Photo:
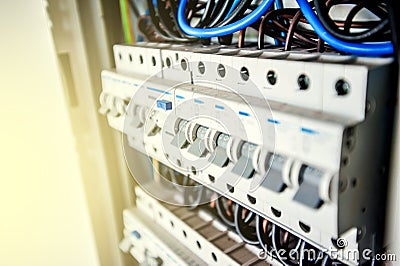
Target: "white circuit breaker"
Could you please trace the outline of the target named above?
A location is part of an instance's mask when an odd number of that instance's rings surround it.
[[[383,204],[385,197],[390,141],[386,136],[392,127],[391,90],[390,59],[362,59],[324,55],[305,60],[300,54],[293,53],[282,59],[267,53],[233,52],[227,48],[205,50],[200,47],[160,46],[156,44],[147,43],[135,46],[115,45],[114,50],[116,70],[102,71],[101,113],[107,116],[110,126],[124,133],[127,141],[126,149],[135,149],[257,213],[321,249],[328,249],[342,238],[349,244],[342,249],[381,249],[384,221],[374,218],[384,216]],[[147,183],[134,173],[135,162],[127,159],[128,165],[139,183]],[[358,259],[344,256],[344,260],[356,265]],[[158,191],[149,191],[156,196]]]

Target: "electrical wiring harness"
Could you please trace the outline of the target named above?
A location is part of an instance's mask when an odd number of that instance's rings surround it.
[[[289,232],[274,223],[239,204],[202,186],[198,189],[194,190],[188,195],[183,188],[189,186],[195,186],[200,185],[183,175],[161,164],[161,173],[178,192],[182,193],[183,200],[190,210],[197,209],[203,209],[212,213],[216,216],[231,230],[237,233],[240,238],[247,244],[256,246],[267,255],[279,261],[284,265],[319,265],[323,266],[330,265],[338,265],[342,263],[330,257],[328,253],[325,253],[304,240]],[[206,198],[210,200],[200,200],[200,198]],[[204,203],[209,201],[209,205]]]
[[[220,219],[224,223],[238,234],[245,243],[257,246],[267,254],[278,260],[284,265],[336,265],[340,262],[335,261],[322,251],[314,247],[310,244],[278,226],[267,219],[222,196],[214,195],[210,205],[209,209],[215,213]],[[316,255],[312,258],[307,255],[313,249]],[[303,252],[306,248],[309,252]],[[203,208],[206,206],[197,206]]]
[[[335,51],[350,54],[372,56],[384,56],[393,54],[388,7],[384,1],[380,0],[367,1],[363,0],[316,0],[309,2],[305,0],[296,0],[299,8],[286,8],[280,0],[180,0],[146,0],[148,10],[147,14],[140,14],[134,0],[129,2],[131,13],[138,18],[138,28],[147,40],[159,42],[195,43],[210,44],[212,38],[218,37],[218,41],[222,44],[232,45],[235,33],[238,37],[238,47],[255,47],[259,50],[276,46],[285,51],[296,50],[305,50],[309,52],[330,52]],[[344,20],[330,17],[331,12],[335,7],[346,5],[351,7]],[[376,19],[366,20],[355,19],[361,11],[366,12]],[[251,40],[246,44],[245,39],[249,32],[257,32],[257,43]],[[128,27],[127,12],[121,12],[124,16],[124,27]],[[130,30],[125,30],[127,38],[133,39],[129,35]],[[266,36],[270,37],[275,41],[268,43]],[[121,4],[121,8],[128,8],[127,4]]]

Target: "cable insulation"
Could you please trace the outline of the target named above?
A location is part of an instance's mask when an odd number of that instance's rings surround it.
[[[308,21],[316,33],[326,42],[333,47],[341,51],[353,54],[359,55],[376,56],[389,55],[393,53],[393,46],[391,42],[371,43],[351,43],[339,40],[330,34],[323,26],[312,9],[309,3],[305,0],[296,0],[300,7],[302,11],[304,16]]]
[[[231,34],[240,30],[256,22],[268,9],[274,1],[272,0],[265,0],[252,12],[250,14],[239,20],[227,25],[213,28],[203,29],[196,28],[192,27],[188,24],[186,19],[185,12],[186,5],[188,0],[181,0],[179,4],[178,11],[178,23],[184,33],[201,38],[208,38],[222,36]]]

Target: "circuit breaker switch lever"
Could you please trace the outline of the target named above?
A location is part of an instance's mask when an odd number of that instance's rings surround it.
[[[298,202],[308,206],[312,208],[317,209],[324,203],[320,196],[320,187],[323,183],[324,173],[320,170],[306,165],[302,165],[300,169],[299,178],[299,187],[293,199]]]
[[[241,147],[240,150],[241,151],[240,156],[236,164],[235,165],[232,170],[233,173],[243,177],[246,178],[251,178],[253,175],[255,171],[253,164],[253,156],[255,155],[256,145],[248,142],[244,142]]]
[[[284,170],[288,162],[288,161],[285,157],[277,155],[276,155],[269,157],[269,165],[268,163],[269,170],[267,171],[267,175],[264,181],[263,182],[263,186],[264,186],[273,191],[277,192],[281,192],[288,186],[285,182],[284,173],[285,175]]]
[[[100,95],[100,106],[99,110],[98,110],[100,114],[105,115],[110,111],[110,106],[108,106],[109,100],[110,100],[110,96],[107,94],[103,92]]]
[[[185,127],[186,127],[188,122],[185,120],[180,120],[180,121],[176,130],[177,132],[171,143],[173,145],[181,149],[182,148],[187,144],[187,140],[185,134]]]
[[[190,146],[188,150],[188,152],[198,157],[203,157],[207,152],[207,150],[205,142],[206,141],[205,139],[208,128],[203,126],[199,126],[196,132],[196,137],[192,144]]]
[[[220,167],[224,167],[228,164],[229,160],[226,150],[230,136],[226,134],[222,133],[218,135],[217,141],[217,145],[215,149],[212,153],[209,159],[210,162],[215,165]]]

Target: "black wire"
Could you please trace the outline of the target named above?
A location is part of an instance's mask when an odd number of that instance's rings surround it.
[[[233,34],[231,34],[227,35],[218,37],[218,42],[222,45],[231,45],[233,40]]]
[[[154,28],[158,35],[167,41],[182,42],[192,42],[197,40],[197,38],[191,37],[186,36],[181,30],[176,20],[176,4],[173,0],[169,0],[171,8],[167,8],[166,1],[157,1],[157,12],[155,8],[152,0],[147,0],[148,9],[152,24],[153,24]],[[163,25],[163,27],[160,26]]]
[[[211,13],[207,19],[207,21],[205,27],[210,27],[210,23],[213,21],[218,14],[221,9],[226,1],[224,1],[218,0],[213,7]]]
[[[218,0],[216,3],[216,0],[211,0],[207,2],[202,14],[201,18],[195,27],[200,28],[217,27],[224,26],[237,20],[247,15],[247,10],[252,10],[258,6],[256,5],[252,5],[253,0],[245,0],[240,2],[231,13],[227,19],[226,16],[230,10],[234,0]],[[225,45],[231,45],[233,38],[233,34],[222,36],[218,37],[219,43]],[[198,2],[196,4],[189,1],[187,11],[188,15],[191,9],[192,13]],[[211,44],[211,38],[204,38],[200,41],[205,45]],[[189,8],[189,3],[191,5]]]
[[[164,27],[164,31],[173,39],[176,41],[183,42],[187,42],[189,41],[180,29],[175,18],[175,13],[172,7],[174,5],[174,1],[173,0],[169,0],[169,1],[171,8],[167,8],[166,3],[168,2],[166,1],[157,1],[157,8],[159,16],[160,21]],[[191,38],[193,39],[190,41],[195,41],[196,39]],[[172,12],[172,17],[171,15]]]
[[[136,17],[137,18],[141,16],[139,11],[134,0],[129,0],[129,4],[133,12]]]
[[[143,16],[138,17],[137,21],[137,25],[139,30],[148,41],[156,42],[160,42],[163,41],[161,37],[159,36],[155,30],[154,25],[153,25],[148,21],[150,20],[149,16],[141,15]]]
[[[206,5],[205,9],[204,9],[202,17],[199,22],[196,26],[196,27],[201,28],[205,27],[211,20],[211,15],[213,11],[213,9],[215,5],[215,0],[209,0]]]
[[[216,25],[216,27],[224,26],[239,19],[244,16],[246,11],[250,6],[252,2],[252,0],[242,0],[235,9],[230,15],[228,18],[221,22]]]
[[[186,9],[185,12],[186,16],[188,16],[189,12],[194,9],[198,11],[201,9],[205,8],[201,6],[205,5],[206,4],[201,4],[199,8],[197,7],[199,3],[199,1],[197,0],[189,0],[187,3]]]
[[[294,256],[285,256],[289,258],[283,260],[281,256],[275,251],[286,250],[285,254],[291,254],[291,252],[295,252],[298,251],[303,241],[303,240],[291,234],[275,225],[273,225],[272,230],[272,245],[277,257],[282,263],[286,265],[299,264],[299,261],[294,260],[294,261],[288,260]],[[283,243],[285,239],[285,234],[287,234],[287,243]]]
[[[177,20],[176,16],[178,8],[177,3],[175,0],[170,0],[171,12],[170,14],[171,18],[172,19],[176,29],[180,35],[187,39],[192,39],[197,40],[197,38],[192,36],[188,36],[182,32],[181,28],[180,28],[178,23]]]
[[[213,0],[212,2],[210,1],[207,2],[202,9],[203,9],[203,13],[204,14],[200,15],[200,18],[198,22],[194,27],[199,28],[203,28],[208,24],[211,19],[211,15],[213,10],[213,8],[215,5],[215,1]],[[200,38],[200,43],[203,45],[210,45],[211,43],[211,38]]]
[[[373,38],[382,32],[382,30],[386,28],[389,22],[387,18],[383,19],[379,24],[372,28],[362,32],[358,33],[345,33],[345,31],[340,30],[336,25],[334,21],[329,18],[329,8],[325,6],[325,0],[314,0],[314,6],[318,17],[320,21],[326,30],[331,34],[337,38],[345,41],[354,42],[377,41]],[[368,6],[369,10],[373,11],[375,8]],[[365,4],[371,5],[371,3],[367,3]]]
[[[222,197],[218,197],[216,200],[216,207],[218,215],[223,222],[229,226],[234,227],[235,225],[234,213],[234,209],[232,207],[232,212],[230,216],[228,214],[225,206],[224,205],[225,201],[226,203],[226,199]],[[231,202],[233,203],[231,204],[237,204],[235,203]]]
[[[153,25],[154,25],[155,29],[156,32],[164,39],[168,41],[173,41],[174,39],[169,36],[168,33],[163,30],[160,26],[160,22],[159,18],[156,14],[156,13],[152,0],[147,0],[147,3],[150,17]]]
[[[228,18],[224,19],[215,25],[213,22],[213,26],[220,27],[220,26],[224,26],[230,23],[240,19],[245,16],[245,12],[251,7],[252,0],[242,0],[238,5],[232,12]],[[233,38],[233,34],[228,34],[230,35],[222,36],[218,37],[218,40],[221,45],[231,45],[232,43]]]
[[[245,208],[238,204],[236,204],[235,213],[235,227],[237,234],[241,237],[243,241],[249,244],[255,245],[259,244],[259,241],[257,235],[255,226],[251,225],[251,222],[253,222],[256,216],[256,214],[252,212],[251,212],[243,219],[242,215]]]
[[[287,43],[287,37],[294,48],[313,48],[318,47],[318,38],[317,34],[313,31],[303,27],[299,26],[294,28],[292,26],[291,34],[289,34],[290,27],[295,21],[295,15],[299,13],[299,8],[285,8],[283,9],[271,10],[266,13],[260,23],[258,30],[258,49],[264,49],[264,35],[267,35],[281,42]],[[287,34],[286,38],[281,35],[282,32]],[[299,19],[304,23],[304,19],[300,17]],[[320,52],[322,48],[320,43],[319,48]],[[284,23],[285,20],[291,23]],[[329,46],[326,48],[330,48]]]
[[[357,13],[361,11],[365,6],[364,4],[360,4],[353,7],[348,14],[345,20],[344,26],[343,27],[343,31],[347,33],[347,34],[350,33],[351,25]]]
[[[201,14],[203,13],[198,13],[206,8],[206,3],[197,4],[199,3],[195,0],[194,2],[193,0],[188,2],[187,7],[185,11],[186,16],[188,20],[188,23],[191,24],[192,20],[194,17],[199,18],[199,22],[203,15]],[[175,15],[177,13],[176,11]]]
[[[215,0],[211,0],[207,2],[200,20],[195,27],[198,28],[205,28],[209,27],[222,26],[227,24],[236,19],[240,18],[240,15],[244,13],[250,5],[251,1],[247,0],[240,3],[231,14],[227,20],[224,20],[230,9],[230,7],[233,3],[233,0],[227,0],[229,1],[221,0],[215,3]],[[229,45],[232,43],[233,35],[231,34],[224,36],[218,37],[219,43],[225,45]],[[201,41],[203,45],[208,45],[212,42],[210,38],[203,38]]]
[[[273,225],[272,228],[272,240],[273,250],[274,250],[277,257],[279,261],[283,263],[284,265],[288,265],[287,263],[288,261],[280,256],[280,252],[276,252],[280,250],[280,248],[277,244],[277,241],[279,241],[278,234],[277,235],[277,230],[279,230],[277,226],[275,225]]]
[[[228,13],[234,1],[235,0],[229,0],[227,1],[223,0],[219,0],[220,5],[216,5],[219,7],[216,7],[214,12],[215,12],[213,20],[209,23],[208,27],[213,27],[224,19]]]
[[[177,32],[176,28],[169,14],[170,9],[167,9],[166,5],[166,1],[157,1],[157,8],[159,16],[160,21],[163,26],[164,31],[172,38],[176,40],[180,40],[181,36],[179,32]]]
[[[263,224],[265,219],[262,217],[257,215],[256,220],[256,229],[257,237],[262,248],[267,252],[272,250],[272,238],[271,240],[272,232],[272,225],[269,221],[268,223],[266,232],[264,232],[264,224]]]

